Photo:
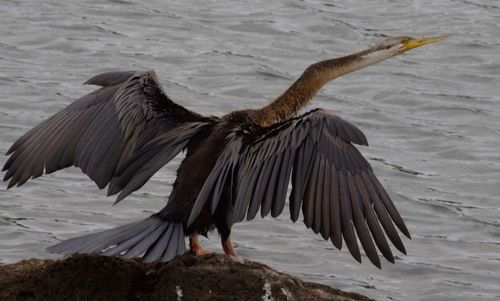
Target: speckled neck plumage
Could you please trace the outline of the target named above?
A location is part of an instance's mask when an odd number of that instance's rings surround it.
[[[306,106],[323,86],[330,81],[336,78],[393,56],[386,53],[380,53],[374,52],[371,48],[355,54],[337,58],[318,62],[309,66],[303,73],[287,90],[268,105],[259,110],[255,111],[256,120],[261,126],[266,127],[285,121],[296,116],[302,108]]]

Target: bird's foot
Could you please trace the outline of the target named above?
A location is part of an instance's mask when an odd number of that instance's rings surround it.
[[[227,239],[222,241],[222,246],[225,254],[230,256],[234,256],[234,257],[238,256],[235,249],[234,248],[230,239],[231,238],[227,238]]]
[[[212,254],[212,252],[207,249],[204,248],[200,246],[201,247],[195,248],[191,248],[190,252],[194,255],[197,256],[205,255],[210,254]]]
[[[206,249],[201,246],[198,240],[197,235],[191,235],[189,239],[190,251],[188,251],[196,256],[197,256],[209,254],[213,253],[212,252]]]

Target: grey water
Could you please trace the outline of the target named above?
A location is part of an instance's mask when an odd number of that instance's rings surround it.
[[[235,225],[232,238],[241,257],[263,262],[304,279],[363,294],[378,300],[500,300],[500,3],[496,0],[311,1],[207,0],[202,1],[76,0],[56,1],[0,0],[0,153],[5,153],[9,146],[27,130],[94,88],[80,84],[95,74],[113,70],[155,69],[165,90],[178,103],[203,114],[221,115],[236,109],[259,107],[281,93],[311,63],[364,49],[388,36],[450,34],[446,41],[424,47],[336,80],[325,87],[309,107],[320,107],[334,111],[362,129],[369,139],[370,147],[360,147],[398,207],[412,234],[412,240],[403,239],[409,255],[398,254],[395,265],[385,261],[380,271],[363,256],[363,264],[358,264],[345,249],[339,252],[299,222],[292,224],[286,211],[277,219],[268,218]],[[144,218],[162,207],[174,181],[181,156],[157,173],[147,185],[117,206],[78,169],[72,168],[33,180],[19,188],[6,190],[6,184],[0,185],[0,263],[10,263],[30,257],[57,258],[44,252],[45,247],[64,239]],[[221,252],[216,233],[203,243],[213,251]],[[0,156],[0,166],[8,157]]]

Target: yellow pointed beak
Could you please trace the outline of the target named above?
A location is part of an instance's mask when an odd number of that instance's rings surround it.
[[[415,48],[428,44],[437,42],[445,39],[447,38],[446,34],[441,36],[429,37],[428,38],[424,37],[420,38],[411,38],[407,40],[402,42],[403,47],[404,47],[401,51],[401,53],[405,52],[414,48]]]

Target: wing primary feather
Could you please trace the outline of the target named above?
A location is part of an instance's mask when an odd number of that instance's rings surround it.
[[[373,203],[374,208],[378,218],[387,235],[396,248],[404,254],[406,254],[406,250],[393,224],[389,215],[386,210],[375,189],[372,185],[369,175],[363,174],[364,183],[365,183],[368,190]]]
[[[101,137],[101,132],[106,128],[100,126],[106,123],[105,121],[107,117],[111,111],[111,107],[108,106],[99,111],[92,121],[88,126],[81,138],[77,147],[78,151],[78,155],[75,159],[75,165],[81,168],[84,173],[88,174],[88,162],[91,158],[92,151],[96,148],[96,142],[94,141]]]
[[[340,195],[341,203],[340,201],[341,217],[341,224],[343,236],[347,246],[352,256],[359,262],[361,262],[361,257],[353,227],[352,220],[353,222],[351,203],[349,195],[349,190],[347,186],[347,181],[344,173],[340,172],[338,173],[339,179]]]
[[[275,197],[272,205],[271,216],[275,218],[281,214],[284,208],[286,202],[286,198],[288,187],[290,181],[291,171],[293,164],[295,154],[295,150],[290,148],[284,152],[286,152],[281,168],[281,172],[282,171],[277,180],[278,182],[276,188]]]
[[[333,217],[329,214],[331,213],[330,206],[331,201],[331,196],[330,192],[332,184],[331,173],[331,168],[326,162],[323,177],[323,190],[322,194],[321,225],[321,234],[324,240],[328,240],[330,236],[330,222]]]
[[[77,129],[83,128],[82,121],[84,119],[87,117],[85,113],[81,113],[80,115],[74,116],[70,113],[66,113],[67,117],[64,124],[64,128],[60,131],[58,136],[51,144],[51,145],[47,151],[47,153],[51,154],[51,160],[47,160],[45,164],[45,172],[48,174],[65,167],[69,166],[73,164],[73,159],[63,156],[65,149],[72,153],[70,140],[71,141],[76,137],[80,138],[75,133]],[[89,109],[89,111],[93,113],[94,109]],[[73,121],[70,123],[71,119]],[[44,172],[43,172],[38,175],[40,175]]]
[[[77,152],[77,148],[82,138],[82,133],[88,124],[92,120],[96,114],[96,108],[101,108],[101,106],[97,106],[92,109],[83,112],[77,115],[70,126],[68,124],[68,131],[64,133],[63,139],[59,142],[58,150],[55,152],[54,157],[58,158],[58,164],[50,165],[46,166],[45,172],[49,174],[58,170],[62,168],[67,167],[73,165],[77,166],[78,163],[77,158],[78,154]]]
[[[304,160],[304,152],[302,148],[300,148],[294,161],[294,164],[292,172],[292,191],[290,195],[289,202],[290,212],[292,221],[295,222],[299,219],[300,209],[303,197],[304,185],[304,181],[302,177],[304,165],[302,161]]]
[[[313,200],[314,204],[314,213],[312,225],[312,229],[314,233],[318,234],[321,230],[322,209],[323,189],[323,185],[325,169],[325,160],[323,156],[318,154],[319,159],[318,174],[315,184],[315,196]]]
[[[252,200],[248,209],[247,220],[251,220],[254,219],[259,210],[264,198],[266,186],[269,180],[270,175],[272,171],[272,167],[276,158],[272,156],[267,159],[262,168],[262,172],[256,187],[256,190],[252,197]]]
[[[235,213],[232,223],[239,222],[244,219],[246,213],[249,206],[249,203],[252,197],[258,177],[262,169],[257,167],[254,167],[250,174],[245,177],[244,181],[240,187],[242,192],[237,194],[236,205],[234,209]]]
[[[361,176],[356,174],[355,178],[360,195],[362,201],[366,219],[369,228],[372,234],[372,236],[379,249],[383,255],[389,262],[394,263],[394,258],[390,248],[375,215],[375,213],[371,203],[370,197],[365,184]]]
[[[214,213],[216,209],[219,202],[218,201],[222,194],[226,184],[226,180],[232,166],[228,161],[226,161],[221,169],[221,173],[218,178],[212,194],[211,209],[212,214]]]
[[[14,171],[14,169],[13,168],[11,172],[10,170],[15,161],[16,161],[18,157],[22,154],[22,150],[19,150],[19,148],[15,148],[17,149],[12,153],[8,153],[7,155],[11,154],[10,155],[10,156],[7,160],[2,169],[2,171],[7,171],[7,173],[9,173],[9,170],[11,174],[10,176],[4,175],[3,181],[7,181],[9,179]]]
[[[370,177],[375,186],[378,190],[385,207],[392,219],[404,235],[411,239],[411,236],[404,222],[392,201],[383,187],[379,181],[375,176]]]
[[[364,218],[363,207],[358,190],[357,191],[357,186],[352,175],[348,171],[347,176],[347,182],[349,190],[351,201],[351,206],[353,214],[355,228],[360,241],[363,248],[370,261],[376,266],[380,269],[381,265],[376,249],[371,237]]]
[[[9,159],[6,164],[9,168],[3,179],[4,182],[10,179],[7,189],[8,189],[17,184],[25,172],[26,168],[33,159],[36,158],[38,153],[44,149],[39,147],[47,142],[53,134],[53,130],[58,127],[58,121],[63,117],[57,114],[44,123],[42,124],[45,126],[44,131],[39,132],[38,135],[31,140],[26,140],[27,144],[22,144]]]
[[[230,224],[234,224],[239,218],[241,209],[243,207],[243,203],[246,201],[245,198],[247,194],[252,192],[251,190],[250,183],[253,179],[256,169],[251,170],[249,165],[247,169],[245,166],[249,164],[247,160],[252,160],[252,158],[247,151],[240,163],[241,168],[238,172],[237,188],[236,197],[232,200],[231,207],[233,213],[231,217]],[[242,171],[246,169],[246,171]]]
[[[274,164],[269,182],[267,184],[266,190],[263,202],[261,208],[261,217],[267,216],[271,210],[274,194],[277,177],[281,170],[284,153],[278,153],[276,156],[275,164]]]
[[[113,136],[113,130],[110,125],[112,124],[111,118],[108,118],[102,126],[104,129],[103,131],[96,135],[94,146],[94,150],[89,151],[88,155],[89,159],[87,164],[89,172],[89,177],[96,182],[99,188],[104,188],[109,182],[115,169],[111,168],[102,168],[102,165],[107,163],[112,160],[109,158],[105,159],[105,155],[108,154],[108,150],[112,147],[112,143],[114,142]]]
[[[102,165],[107,163],[110,161],[114,161],[110,158],[106,158],[106,154],[110,154],[109,150],[113,148],[115,142],[119,132],[119,128],[115,124],[113,118],[109,117],[103,125],[104,131],[100,135],[99,139],[95,139],[96,143],[94,150],[88,155],[91,157],[88,163],[89,169],[93,171],[92,173],[94,176],[94,180],[100,188],[104,188],[110,181],[114,171],[114,168],[102,168]],[[111,152],[112,155],[116,155],[115,154]]]
[[[314,145],[310,138],[306,136],[305,140],[298,150],[299,152],[299,159],[295,165],[297,170],[295,184],[291,187],[293,187],[294,191],[293,195],[294,201],[290,203],[291,209],[291,216],[293,221],[296,221],[298,219],[300,211],[300,204],[304,205],[303,201],[305,197],[307,186],[308,180],[311,174],[312,169],[314,165],[314,160],[313,155]]]
[[[31,177],[35,178],[43,174],[45,164],[51,160],[58,160],[58,158],[52,158],[49,151],[51,143],[54,141],[64,128],[65,123],[68,119],[66,115],[60,113],[55,115],[60,117],[53,120],[53,125],[54,127],[45,133],[47,135],[43,135],[39,138],[45,138],[38,142],[34,149],[36,153],[27,157],[30,162],[26,162],[20,171],[23,170],[21,176],[18,181],[17,186],[21,186],[23,184]]]
[[[239,173],[241,175],[248,175],[253,165],[252,164],[254,163],[252,163],[255,159],[254,153],[250,150],[246,150],[241,156],[243,164],[240,164],[240,168]]]
[[[304,221],[305,225],[309,228],[313,225],[314,213],[314,206],[316,195],[316,184],[318,176],[319,170],[319,163],[320,159],[318,155],[316,155],[311,172],[311,175],[308,180],[309,180],[306,186],[302,208],[304,217]]]
[[[35,134],[39,127],[46,123],[48,121],[44,121],[37,126],[31,129],[23,135],[9,148],[5,154],[6,155],[10,155],[28,140]]]
[[[335,247],[341,250],[342,246],[342,231],[341,220],[342,222],[340,204],[342,201],[340,198],[338,170],[337,172],[334,166],[333,168],[332,166],[331,173],[332,182],[330,192],[332,196],[332,202],[330,208],[331,212],[330,216],[331,220],[330,224],[331,228],[330,234],[330,238]]]

